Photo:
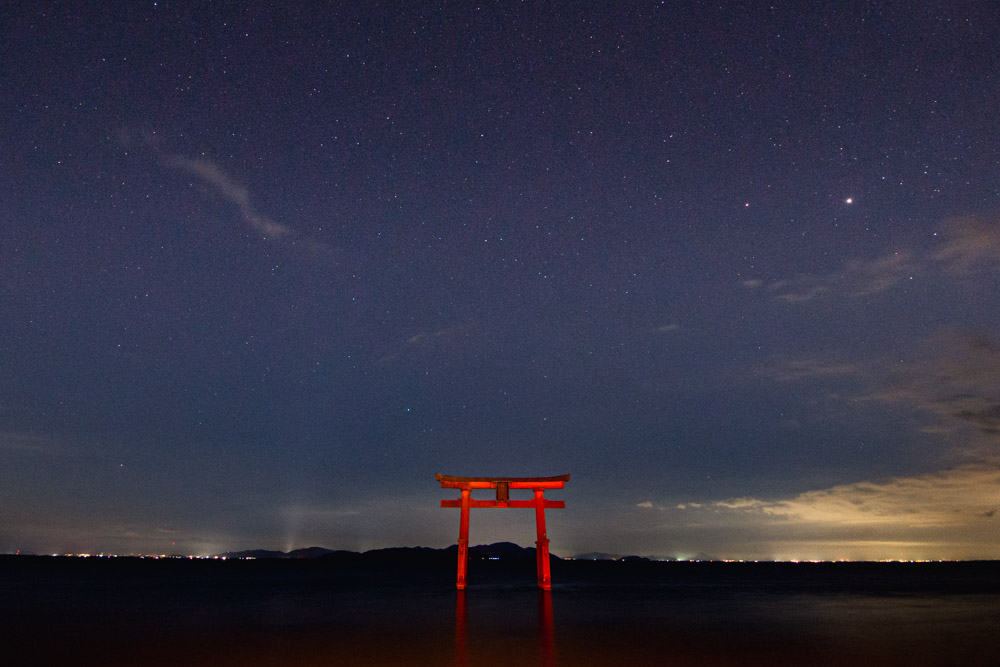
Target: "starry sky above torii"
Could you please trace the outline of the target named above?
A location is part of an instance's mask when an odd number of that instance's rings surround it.
[[[573,475],[549,524],[553,551],[766,558],[999,557],[1000,306],[995,296],[1000,261],[999,20],[991,3],[770,3],[354,3],[278,8],[258,2],[229,7],[149,3],[15,3],[2,9],[0,183],[0,551],[214,552],[242,548],[443,546],[453,542],[456,516],[441,508],[433,475]],[[530,515],[473,516],[472,541],[532,540]]]

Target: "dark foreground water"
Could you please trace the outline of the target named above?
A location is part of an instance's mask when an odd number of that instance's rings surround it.
[[[470,564],[470,588],[462,594],[453,590],[453,570],[413,571],[405,567],[344,571],[313,562],[123,560],[0,557],[0,664],[205,665],[645,665],[1000,665],[1000,563],[882,564],[566,563],[555,566],[553,592],[544,595],[535,588],[533,567],[505,567],[491,562]]]

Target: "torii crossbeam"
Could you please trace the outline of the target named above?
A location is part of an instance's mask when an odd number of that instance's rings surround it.
[[[469,517],[471,508],[535,508],[537,538],[536,545],[537,576],[538,586],[544,590],[551,590],[551,580],[549,554],[549,541],[546,535],[545,508],[560,509],[565,507],[565,501],[546,500],[543,493],[548,489],[563,488],[570,478],[569,474],[551,477],[463,477],[435,474],[442,488],[458,488],[461,493],[460,499],[441,500],[441,507],[456,507],[461,509],[460,530],[458,541],[457,590],[466,589],[468,558]],[[471,489],[482,489],[491,488],[496,490],[496,500],[476,500],[471,497]],[[530,500],[509,500],[509,489],[531,489],[535,497]]]

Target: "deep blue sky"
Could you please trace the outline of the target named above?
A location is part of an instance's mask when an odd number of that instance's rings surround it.
[[[243,4],[14,2],[0,10],[0,551],[209,553],[242,548],[445,546],[457,537],[457,511],[441,509],[434,475],[573,475],[549,521],[553,551],[777,558],[1000,557],[1000,302],[996,298],[1000,251],[1000,17],[992,3],[611,3],[334,3],[324,9]],[[474,513],[472,542],[533,540],[530,512]]]

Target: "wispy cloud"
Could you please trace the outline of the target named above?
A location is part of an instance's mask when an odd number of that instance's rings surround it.
[[[899,477],[878,481],[863,481],[803,493],[788,499],[764,500],[753,498],[736,498],[717,501],[706,506],[711,511],[736,512],[759,517],[766,520],[795,522],[815,525],[869,527],[888,524],[898,527],[918,528],[963,525],[994,518],[1000,508],[1000,468],[984,465],[967,465],[952,469],[913,477]]]
[[[908,405],[933,416],[936,422],[924,430],[948,437],[954,446],[971,455],[1000,457],[1000,343],[986,336],[954,331],[945,331],[931,338],[906,366],[892,369],[890,382],[887,387],[866,397],[871,400]]]
[[[738,497],[676,505],[657,528],[672,537],[672,543],[706,550],[718,557],[781,559],[995,558],[997,554],[996,532],[1000,514],[1000,465],[985,463],[964,465],[926,474],[861,481],[808,491],[785,497]]]
[[[410,336],[396,351],[382,356],[379,360],[382,364],[390,363],[407,354],[415,354],[422,350],[429,350],[452,341],[466,331],[462,326],[444,327],[434,330],[417,332]]]
[[[794,358],[786,356],[777,356],[770,359],[767,364],[758,366],[754,371],[755,375],[766,377],[783,382],[791,382],[808,379],[828,379],[858,377],[867,376],[871,371],[867,364],[817,358]]]
[[[770,281],[754,278],[744,279],[741,283],[744,288],[760,291],[788,304],[800,304],[810,302],[822,297],[839,296],[858,298],[886,293],[904,286],[911,281],[943,273],[955,276],[967,276],[978,270],[995,270],[1000,268],[1000,225],[970,218],[946,222],[940,234],[941,245],[937,249],[921,252],[914,249],[903,249],[871,259],[849,258],[840,270],[825,274],[801,274],[793,277]]]
[[[454,327],[437,329],[432,332],[420,332],[413,335],[406,341],[406,346],[411,348],[429,344],[435,340],[453,336],[456,330]]]
[[[257,211],[253,204],[248,190],[232,177],[215,162],[205,159],[194,159],[178,156],[166,156],[163,161],[165,165],[193,174],[207,185],[212,186],[219,195],[237,206],[243,220],[251,229],[268,238],[278,238],[291,235],[292,229]]]
[[[940,439],[943,454],[952,465],[938,472],[876,480],[865,480],[804,492],[789,498],[734,497],[703,503],[703,508],[689,502],[676,507],[701,521],[725,522],[735,518],[772,530],[774,539],[785,539],[792,546],[796,535],[815,540],[816,553],[830,558],[842,548],[862,557],[886,557],[886,549],[900,548],[913,557],[935,557],[952,553],[949,540],[962,542],[958,553],[985,555],[995,552],[995,546],[982,536],[996,529],[992,521],[1000,520],[1000,343],[991,336],[947,329],[931,337],[899,363],[899,359],[854,363],[818,358],[779,357],[756,373],[780,382],[810,382],[853,381],[864,384],[850,398],[857,404],[879,402],[926,414],[927,422],[913,436],[932,434]],[[822,547],[816,537],[829,537]],[[888,535],[899,539],[886,541]]]
[[[140,146],[155,155],[161,164],[168,168],[184,172],[194,176],[221,197],[236,206],[243,221],[249,228],[267,238],[272,239],[295,236],[292,228],[273,219],[258,210],[254,204],[249,190],[221,166],[218,162],[208,158],[191,158],[164,150],[163,141],[154,131],[138,131],[122,127],[118,133],[118,142],[127,149]],[[317,244],[306,241],[305,246],[312,250],[323,249]]]
[[[798,303],[810,301],[831,291],[829,285],[823,283],[823,279],[817,279],[809,276],[805,276],[793,281],[781,281],[770,284],[767,289],[774,294],[776,298],[789,303]]]
[[[989,225],[972,217],[947,223],[944,234],[945,242],[942,248],[931,255],[932,259],[943,264],[951,273],[968,274],[978,267],[986,266],[992,268],[1000,267],[1000,228],[997,224]]]
[[[779,382],[853,383],[854,389],[838,389],[836,397],[860,403],[882,402],[925,413],[930,420],[920,429],[921,433],[938,435],[950,455],[1000,458],[1000,343],[986,335],[945,329],[931,337],[905,355],[907,363],[900,363],[898,357],[891,359],[873,359],[850,362],[834,358],[776,356],[751,370],[754,377]]]
[[[851,297],[861,297],[887,292],[911,278],[919,271],[919,267],[909,252],[895,252],[870,260],[849,259],[840,271],[822,275],[803,274],[791,279],[778,280],[769,283],[758,279],[744,280],[741,284],[748,289],[763,290],[779,300],[792,304],[807,302],[828,295],[843,293]]]

